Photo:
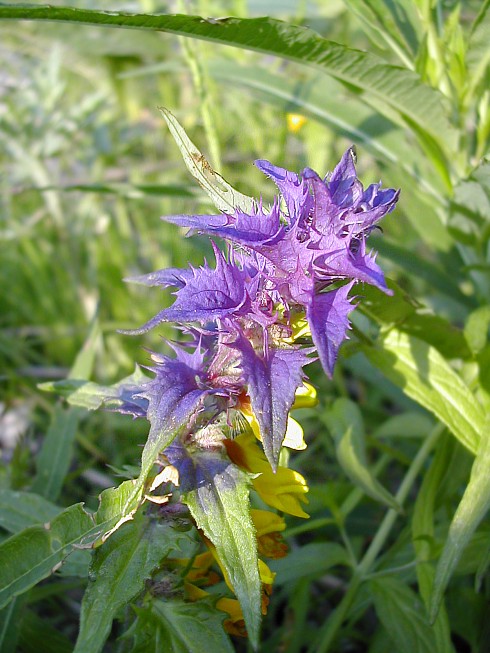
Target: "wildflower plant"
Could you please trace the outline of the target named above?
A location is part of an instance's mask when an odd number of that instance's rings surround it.
[[[139,479],[127,482],[126,514],[103,539],[120,528],[123,521],[140,519],[143,511],[157,524],[175,530],[175,519],[184,520],[187,529],[195,526],[209,552],[195,557],[195,546],[184,563],[171,553],[154,573],[150,592],[170,601],[179,587],[181,600],[192,601],[209,598],[206,589],[217,575],[210,570],[214,561],[238,603],[224,597],[215,607],[228,613],[224,626],[233,634],[247,634],[253,646],[257,647],[261,617],[265,613],[275,577],[262,557],[281,558],[288,552],[280,533],[285,527],[284,518],[273,511],[307,519],[307,482],[301,474],[283,463],[282,448],[305,449],[302,428],[289,415],[294,406],[315,405],[316,391],[307,381],[306,367],[318,358],[326,374],[331,377],[341,344],[347,338],[349,315],[357,303],[355,285],[366,282],[389,294],[383,274],[365,243],[378,221],[394,209],[400,192],[374,184],[365,189],[357,177],[355,149],[349,147],[331,174],[323,178],[307,167],[300,175],[262,160],[255,165],[275,183],[279,192],[270,206],[238,193],[214,174],[171,113],[161,110],[188,162],[190,151],[210,177],[206,187],[220,212],[214,215],[167,215],[163,219],[211,238],[215,263],[183,269],[166,268],[127,280],[152,287],[173,288],[174,300],[143,325],[126,333],[138,336],[166,321],[175,323],[179,339],[166,344],[171,353],[149,352],[150,363],[109,389],[87,383],[77,390],[70,384],[63,389],[72,403],[97,405],[150,422]],[[255,494],[270,511],[251,508],[251,493]],[[145,641],[141,612],[134,629]],[[183,564],[185,571],[180,577],[175,573]]]
[[[320,160],[316,129],[361,142],[396,187],[403,185],[406,212],[377,243],[408,295],[385,277],[368,245],[370,235],[397,203],[399,191],[373,184],[364,189],[356,174],[354,149],[350,147],[325,179],[309,168],[294,172],[260,159],[255,164],[277,190],[272,204],[239,193],[214,171],[168,111],[163,114],[189,168],[217,208],[206,215],[166,215],[166,222],[211,239],[212,255],[199,266],[135,272],[132,282],[172,290],[172,299],[135,313],[134,324],[126,324],[125,289],[111,295],[106,314],[135,335],[162,329],[170,340],[137,358],[146,365],[110,388],[90,382],[98,323],[95,317],[88,340],[65,380],[41,385],[66,397],[69,408],[58,406],[34,463],[28,446],[19,447],[28,461],[13,459],[0,490],[2,541],[0,545],[0,649],[31,648],[47,635],[65,636],[58,650],[69,650],[80,614],[76,653],[112,650],[119,652],[233,650],[226,633],[250,638],[236,647],[258,647],[261,621],[269,609],[265,649],[322,653],[339,646],[415,651],[480,650],[488,636],[481,589],[488,591],[488,525],[482,522],[490,504],[489,460],[489,201],[489,3],[383,1],[375,12],[372,3],[346,0],[336,20],[318,2],[309,28],[269,18],[208,18],[1,3],[0,20],[37,20],[38,28],[3,29],[4,41],[22,43],[22,61],[51,44],[54,32],[43,30],[46,21],[129,29],[110,60],[116,89],[132,83],[128,60],[144,64],[136,75],[175,76],[176,99],[180,93],[180,68],[163,59],[176,56],[168,33],[188,37],[184,52],[214,168],[220,168],[220,142],[215,131],[221,115],[223,141],[236,138],[233,116],[244,86],[250,92],[243,113],[276,153],[287,142],[301,142],[308,159]],[[120,257],[103,284],[79,282],[78,239],[89,258],[104,248],[105,218],[89,233],[65,200],[67,192],[106,193],[192,195],[155,174],[158,187],[104,180],[99,155],[108,161],[105,137],[79,158],[98,163],[73,186],[52,164],[68,119],[71,145],[93,140],[93,123],[68,110],[61,72],[73,39],[62,36],[63,47],[51,58],[44,87],[50,98],[26,95],[19,66],[6,52],[7,85],[22,92],[2,91],[0,137],[17,168],[3,188],[8,227],[1,236],[12,239],[3,270],[9,340],[2,350],[13,362],[15,381],[44,358],[64,368],[78,345],[72,334],[84,326],[92,298],[112,287],[129,259],[124,230],[106,232]],[[75,470],[70,468],[75,438],[95,457],[98,432],[77,434],[81,407],[119,412],[140,443],[150,428],[138,467],[113,467],[125,479],[117,488],[107,473],[98,505],[65,504],[88,494],[77,479],[87,473],[84,450]],[[310,415],[321,427],[315,440],[305,439],[293,409],[317,402],[308,374],[311,362],[331,377],[352,318],[356,336],[343,351],[351,356],[328,390],[341,388],[342,399],[329,397]],[[236,57],[200,57],[195,38],[235,48]],[[93,81],[92,65],[73,70],[79,100]],[[47,242],[29,237],[41,217],[57,227]],[[66,314],[64,342],[71,354],[63,358],[61,331],[37,328],[57,321]],[[134,441],[117,450],[115,466],[134,461]],[[58,599],[67,614],[55,630],[49,610]],[[112,334],[103,338],[109,349],[115,339],[136,351],[138,340]],[[299,472],[323,446],[327,451],[305,478]],[[140,85],[130,111],[152,105]],[[91,116],[91,106],[106,105],[104,93],[78,105]],[[264,109],[267,103],[284,108],[282,129],[276,129],[277,113]],[[127,155],[127,138],[121,133],[113,160]],[[154,226],[130,247],[153,245]],[[28,179],[36,186],[28,201],[18,183]],[[109,354],[103,362],[110,377],[119,361]],[[359,38],[360,28],[376,46],[372,53]],[[391,509],[373,514],[370,497]],[[240,56],[236,48],[259,51],[255,59]],[[104,72],[93,89],[108,86]],[[11,203],[22,230],[9,218]],[[166,226],[168,237],[177,239],[178,229]],[[102,485],[97,471],[88,484]],[[383,483],[398,487],[393,497]],[[147,35],[137,48],[139,30]]]

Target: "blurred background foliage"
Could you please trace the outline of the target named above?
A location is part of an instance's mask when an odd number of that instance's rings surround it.
[[[428,84],[441,90],[450,105],[459,140],[458,154],[449,161],[416,127],[407,132],[394,114],[391,121],[352,89],[315,70],[271,56],[160,33],[57,24],[0,22],[0,317],[2,486],[27,490],[36,472],[35,460],[58,405],[54,398],[38,391],[37,383],[66,377],[90,332],[94,357],[85,371],[100,383],[111,383],[149,360],[144,348],[165,349],[160,336],[175,337],[171,327],[164,326],[140,339],[119,335],[116,329],[140,326],[169,299],[155,290],[126,285],[122,278],[170,266],[199,265],[212,249],[205,238],[184,239],[181,230],[158,219],[165,214],[215,212],[188,172],[157,108],[169,108],[216,170],[241,192],[271,201],[275,189],[251,164],[258,157],[299,172],[306,165],[325,175],[353,141],[357,146],[359,176],[365,185],[382,179],[384,186],[402,187],[400,205],[371,239],[384,269],[424,312],[446,319],[454,331],[441,330],[436,345],[470,383],[486,367],[462,363],[471,357],[460,333],[470,312],[489,301],[488,258],[489,229],[478,222],[489,186],[483,177],[463,183],[487,152],[490,131],[487,45],[476,43],[469,57],[465,42],[482,2],[399,2],[392,5],[407,12],[403,21],[382,7],[389,4],[354,0],[259,0],[165,2],[157,0],[110,2],[112,11],[251,17],[265,15],[308,26],[328,39],[380,55],[385,60],[417,71]],[[264,650],[303,651],[313,635],[304,629],[322,625],[348,585],[338,550],[323,547],[337,542],[344,556],[358,558],[367,548],[385,509],[355,489],[337,463],[330,419],[333,399],[349,396],[361,408],[370,466],[393,493],[435,420],[378,371],[361,351],[362,338],[377,334],[376,317],[356,311],[352,338],[342,351],[334,380],[327,380],[316,365],[309,368],[312,381],[319,389],[320,407],[299,412],[310,447],[293,460],[310,482],[310,521],[289,523],[291,557],[277,563],[278,581],[264,629]],[[67,455],[69,466],[59,502],[64,505],[83,500],[94,507],[98,493],[137,465],[145,433],[141,425],[110,413],[79,414]],[[389,610],[393,597],[414,602],[415,558],[411,518],[396,522],[375,571],[380,576],[396,568],[392,586],[363,585],[337,644],[340,651],[436,650],[393,648]],[[67,650],[77,631],[77,608],[83,580],[42,584],[30,600],[17,634],[21,651],[32,651],[33,642],[46,641],[44,651]],[[487,584],[482,595],[474,590],[474,573],[483,584],[489,525],[483,525],[474,537],[449,591],[447,604],[456,651],[483,651]],[[445,470],[438,478],[433,537],[424,556],[436,558],[471,466],[471,456],[454,440],[443,433]],[[66,3],[73,7],[108,9],[95,1]],[[373,616],[373,596],[380,621]]]

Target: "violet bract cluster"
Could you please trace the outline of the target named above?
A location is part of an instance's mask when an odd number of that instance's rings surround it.
[[[150,439],[163,430],[178,434],[180,446],[195,440],[194,436],[233,410],[240,410],[247,402],[258,423],[265,453],[272,467],[276,469],[291,407],[297,390],[303,383],[305,376],[303,369],[316,353],[327,375],[331,377],[339,349],[349,327],[348,315],[355,305],[350,292],[356,283],[366,282],[388,293],[383,273],[366,246],[366,238],[382,217],[394,209],[400,192],[373,184],[364,189],[356,174],[354,148],[349,148],[331,175],[324,179],[307,167],[300,176],[263,160],[256,161],[256,166],[275,182],[280,193],[269,210],[258,200],[251,215],[239,210],[231,214],[170,216],[163,219],[201,234],[225,240],[225,254],[214,244],[215,268],[206,263],[198,268],[161,270],[129,280],[145,285],[175,288],[175,301],[141,327],[127,333],[141,334],[165,322],[175,322],[190,338],[185,347],[174,345],[175,357],[153,355],[154,380],[133,391],[134,406],[131,401],[121,409],[140,415],[145,412],[151,424]],[[309,346],[297,334],[306,332],[312,338]]]
[[[116,385],[105,400],[113,409],[150,421],[149,437],[142,454],[142,479],[151,494],[161,476],[179,488],[177,494],[164,488],[159,503],[171,500],[184,503],[240,604],[228,610],[232,624],[230,632],[248,632],[253,646],[258,644],[260,617],[265,612],[274,575],[258,556],[278,557],[285,554],[279,531],[286,527],[280,515],[262,510],[262,525],[257,525],[258,513],[250,510],[249,490],[253,487],[264,503],[273,508],[299,517],[308,517],[302,507],[308,487],[302,475],[278,463],[283,445],[301,448],[289,410],[314,400],[314,389],[305,384],[305,366],[318,358],[330,377],[349,326],[348,315],[355,305],[355,283],[369,283],[389,293],[374,254],[366,250],[366,239],[382,217],[394,209],[400,192],[374,184],[364,189],[356,174],[354,149],[348,149],[330,177],[323,179],[307,167],[300,176],[261,159],[255,165],[276,183],[279,193],[269,210],[257,199],[248,213],[238,207],[234,212],[215,215],[177,215],[163,219],[225,243],[221,250],[213,240],[214,266],[163,269],[131,280],[141,284],[173,289],[175,300],[141,327],[126,333],[141,334],[165,322],[174,322],[185,338],[179,343],[169,343],[174,355],[151,354],[151,378],[138,374]],[[188,600],[194,600],[205,592],[189,583]],[[165,468],[152,481],[150,472],[155,461]]]

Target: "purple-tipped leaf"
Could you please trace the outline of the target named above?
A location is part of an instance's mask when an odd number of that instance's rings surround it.
[[[339,349],[346,336],[349,325],[348,315],[354,307],[347,295],[353,286],[353,282],[326,293],[315,295],[310,305],[307,309],[306,315],[314,343],[323,367],[328,376],[332,376]]]
[[[293,348],[289,349],[269,348],[266,358],[258,355],[250,343],[242,336],[233,345],[240,352],[240,361],[244,382],[247,388],[253,412],[259,424],[264,450],[273,470],[277,469],[279,455],[286,431],[288,415],[295,397],[296,390],[302,383],[304,378],[303,367],[312,361],[307,356],[313,349],[305,349]]]

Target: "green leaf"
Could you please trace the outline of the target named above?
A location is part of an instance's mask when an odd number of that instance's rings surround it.
[[[170,111],[162,107],[160,110],[181,153],[187,168],[220,211],[234,213],[237,208],[247,213],[253,213],[254,199],[242,194],[227,183],[219,174],[215,172],[202,154],[187,136],[184,129]]]
[[[482,407],[462,379],[451,367],[436,349],[416,338],[392,328],[388,333],[381,335],[377,347],[362,346],[363,351],[372,364],[381,370],[391,381],[422,406],[436,415],[451,431],[456,438],[471,452],[476,453],[483,429],[485,415]]]
[[[88,584],[82,603],[79,633],[75,649],[75,653],[96,653],[101,650],[110,631],[113,619],[119,611],[144,589],[145,583],[164,558],[171,552],[179,548],[179,541],[188,536],[177,531],[168,524],[151,521],[140,515],[113,534],[111,538],[95,551],[88,578],[94,579]]]
[[[18,650],[18,642],[20,634],[20,630],[25,601],[23,597],[17,597],[0,611],[0,650],[4,653],[16,653]]]
[[[31,491],[53,501],[58,499],[66,475],[69,470],[73,454],[74,443],[77,431],[80,414],[77,409],[71,408],[67,410],[57,405],[40,453],[37,459],[37,474],[31,487]]]
[[[391,438],[400,438],[423,437],[432,430],[434,423],[432,419],[428,415],[421,412],[409,411],[390,417],[385,421],[375,430],[373,434],[378,440],[386,437]]]
[[[450,206],[450,213],[448,225],[451,232],[461,243],[477,247],[487,242],[490,236],[490,163],[484,161],[466,180],[462,181],[456,186],[453,199]]]
[[[61,512],[46,524],[31,526],[14,535],[0,544],[0,607],[6,605],[12,598],[21,594],[57,570],[67,556],[78,548],[89,548],[96,545],[124,522],[131,518],[138,505],[140,496],[135,491],[135,482],[127,481],[117,488],[106,490],[101,494],[99,510],[92,516],[83,509],[83,504],[76,504]]]
[[[345,549],[341,545],[331,542],[318,542],[316,543],[309,543],[297,548],[292,551],[284,558],[271,561],[269,566],[277,575],[275,579],[274,586],[294,582],[306,577],[319,577],[333,567],[339,565],[346,566],[350,566],[349,557]]]
[[[459,559],[473,534],[490,507],[490,415],[486,420],[479,447],[471,472],[469,482],[452,520],[442,554],[437,566],[436,574],[431,601],[430,611],[431,621],[436,618],[445,589],[453,573]]]
[[[256,648],[258,644],[259,631],[261,616],[261,585],[258,568],[257,544],[249,510],[249,478],[234,465],[226,461],[220,454],[210,453],[195,454],[191,460],[196,468],[197,487],[184,493],[183,498],[198,526],[213,544],[231,585],[241,605],[248,634],[252,645]]]
[[[424,475],[422,485],[416,499],[412,520],[412,537],[418,563],[416,568],[419,591],[427,610],[429,609],[430,600],[435,574],[435,570],[431,562],[434,556],[433,545],[435,535],[434,518],[436,506],[436,499],[440,491],[440,487],[448,470],[455,447],[455,441],[446,433],[439,441],[435,455],[429,468]],[[443,605],[433,626],[437,645],[435,649],[441,653],[455,653],[451,640],[451,631],[445,606]]]
[[[466,58],[466,63],[471,76],[471,85],[473,89],[484,76],[486,70],[490,63],[490,0],[484,0],[481,7],[480,11],[473,24],[468,42]]]
[[[69,373],[69,378],[80,379],[87,379],[91,376],[94,366],[96,350],[101,337],[101,334],[97,311],[92,319],[88,335],[81,349],[77,355]]]
[[[387,326],[395,325],[399,330],[416,337],[434,347],[447,359],[460,358],[466,359],[471,357],[471,352],[462,331],[453,326],[449,321],[442,317],[428,312],[421,307],[394,282],[390,279],[387,284],[393,292],[393,296],[389,296],[372,286],[364,286],[359,309],[380,325]]]
[[[108,407],[120,405],[122,402],[122,392],[126,386],[140,385],[149,379],[143,373],[140,367],[136,365],[134,373],[111,386],[105,386],[82,379],[76,379],[70,378],[59,381],[42,383],[37,386],[42,390],[49,392],[54,392],[64,397],[70,405],[86,408],[92,410],[98,409],[104,405]]]
[[[373,599],[377,615],[389,634],[397,653],[433,653],[437,650],[434,632],[428,622],[425,609],[415,593],[401,581],[392,577],[385,577],[381,579],[369,581],[369,589]]]
[[[459,287],[457,278],[452,270],[450,274],[444,267],[435,263],[420,255],[414,251],[387,239],[379,237],[370,241],[374,248],[387,258],[409,274],[426,281],[432,289],[436,290],[466,307],[470,307],[474,306],[474,302],[472,298],[464,294]]]
[[[205,651],[216,651],[216,653],[233,653],[234,649],[223,629],[222,623],[225,617],[224,613],[214,608],[209,600],[201,600],[194,603],[187,603],[177,599],[172,599],[167,601],[155,600],[148,606],[141,608],[135,608],[137,618],[135,623],[125,636],[131,636],[135,639],[130,653],[201,653]]]
[[[21,492],[1,488],[0,493],[0,526],[10,533],[17,533],[31,526],[49,522],[64,510],[41,496],[28,492]],[[64,576],[74,576],[86,578],[90,559],[90,552],[86,550],[74,550],[64,561],[59,573]]]
[[[64,509],[39,495],[28,492],[15,491],[1,487],[0,492],[0,526],[11,533],[16,533],[36,524],[45,523],[50,521]]]
[[[323,38],[308,28],[289,25],[281,21],[268,18],[241,19],[237,18],[207,19],[196,16],[176,15],[136,15],[61,7],[39,6],[35,7],[1,6],[0,19],[22,19],[72,22],[80,24],[119,27],[168,32],[275,55],[314,67],[334,77],[343,83],[378,100],[381,107],[398,113],[401,117],[418,126],[450,152],[454,151],[456,144],[456,133],[449,124],[446,100],[439,92],[423,84],[417,74],[405,69],[388,64],[374,55],[358,50],[351,49]]]
[[[325,415],[324,419],[335,441],[337,459],[344,471],[351,481],[359,487],[369,496],[395,510],[402,513],[402,509],[395,499],[381,484],[372,473],[367,458],[364,426],[361,412],[356,404],[348,399],[342,398],[336,400]]]
[[[487,343],[488,337],[488,332],[490,325],[490,306],[486,305],[487,306],[482,306],[471,313],[465,324],[464,335],[473,354],[477,354],[481,352]]]
[[[413,3],[408,0],[399,0],[395,3],[384,0],[344,0],[349,8],[358,15],[360,25],[372,39],[375,44],[379,47],[379,42],[382,38],[392,50],[409,67],[413,67],[413,60],[418,50],[418,44],[416,30],[420,32],[420,26],[417,19],[417,13]]]
[[[61,381],[44,383],[39,386],[42,390],[56,392],[65,397],[71,405],[83,407],[94,410],[103,406],[116,408],[123,403],[126,389],[141,385],[148,380],[137,365],[135,372],[112,386],[104,386],[83,380],[67,379]],[[134,496],[141,495],[142,489],[151,470],[161,451],[176,437],[178,430],[164,432],[151,432],[143,449],[140,475],[135,483],[134,490]]]
[[[133,199],[145,199],[147,195],[160,196],[167,196],[181,198],[194,198],[201,192],[197,189],[193,189],[179,184],[141,184],[119,183],[105,183],[103,184],[75,184],[69,185],[47,186],[42,187],[38,186],[30,188],[24,187],[27,190],[42,192],[53,190],[65,193],[74,192],[105,194],[112,194],[119,195]]]
[[[317,74],[300,81],[287,75],[278,75],[260,66],[244,66],[229,60],[210,61],[208,68],[212,77],[224,82],[227,89],[231,85],[244,87],[254,92],[264,101],[275,104],[287,112],[299,112],[329,126],[336,133],[358,144],[362,143],[367,150],[380,161],[397,167],[403,174],[407,173],[417,181],[419,193],[424,190],[432,200],[436,198],[438,203],[442,202],[444,189],[438,178],[413,146],[409,146],[403,136],[403,130],[368,106],[362,100],[350,95],[346,97],[341,85],[332,79],[325,79]]]
[[[23,653],[39,653],[39,651],[49,651],[49,653],[71,653],[73,650],[73,645],[66,635],[64,635],[53,626],[45,616],[40,616],[31,610],[26,610],[23,617],[20,638],[20,648]]]

